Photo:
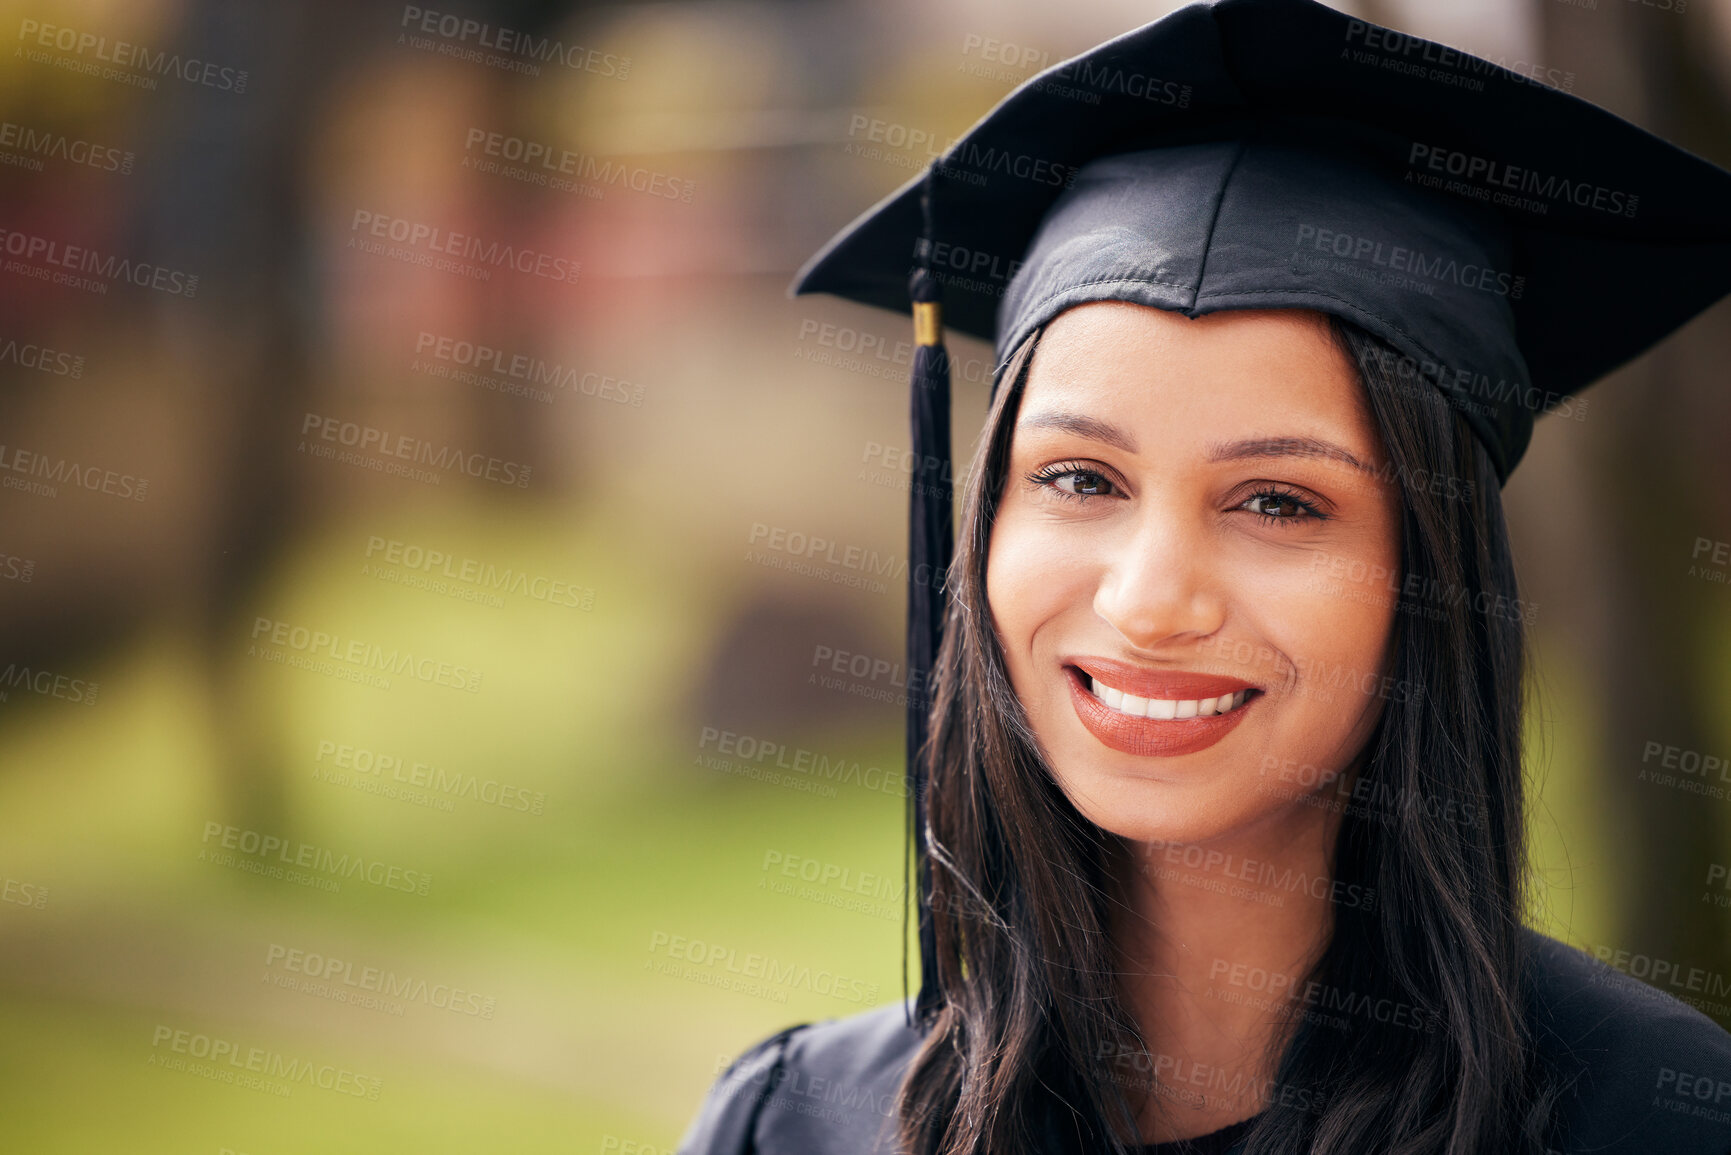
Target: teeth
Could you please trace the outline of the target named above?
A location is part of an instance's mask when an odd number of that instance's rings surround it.
[[[1087,685],[1094,696],[1116,711],[1133,716],[1143,716],[1159,720],[1168,720],[1210,716],[1226,713],[1243,705],[1249,694],[1249,690],[1241,690],[1232,694],[1198,700],[1169,700],[1141,698],[1121,692],[1088,676]]]

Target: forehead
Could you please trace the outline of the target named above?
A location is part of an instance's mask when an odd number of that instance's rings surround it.
[[[1157,445],[1168,451],[1196,449],[1243,437],[1317,437],[1339,442],[1367,461],[1379,458],[1380,444],[1352,360],[1334,338],[1325,317],[1309,310],[1230,310],[1193,318],[1143,305],[1112,301],[1083,304],[1058,315],[1044,331],[1030,366],[1020,410],[1023,416],[1054,410],[1076,412],[1120,426],[1143,447]]]

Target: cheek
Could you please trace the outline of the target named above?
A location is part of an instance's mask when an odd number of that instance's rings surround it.
[[[1052,636],[1041,628],[1071,612],[1091,610],[1095,566],[1076,550],[1075,540],[1065,541],[1032,512],[1006,508],[996,522],[989,547],[986,571],[987,597],[991,615],[1018,691],[1026,695],[1036,655]]]
[[[1380,541],[1361,549],[1315,555],[1279,584],[1271,582],[1268,593],[1256,608],[1257,628],[1293,665],[1288,732],[1276,754],[1323,767],[1341,768],[1374,729],[1384,698],[1383,675],[1394,634],[1399,581],[1398,555],[1389,553]]]
[[[1300,575],[1292,601],[1292,611],[1284,616],[1287,626],[1303,639],[1299,652],[1335,655],[1338,662],[1356,659],[1358,666],[1341,670],[1341,674],[1374,671],[1380,666],[1381,650],[1391,630],[1399,579],[1386,558],[1354,558],[1349,560],[1344,576],[1330,576],[1329,568],[1314,565]],[[1337,556],[1324,559],[1332,566],[1342,559]]]

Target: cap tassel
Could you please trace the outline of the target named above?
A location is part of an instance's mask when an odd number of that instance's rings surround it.
[[[931,872],[926,837],[926,780],[920,755],[928,734],[930,678],[943,632],[945,579],[953,548],[950,454],[950,373],[947,352],[943,345],[938,282],[923,262],[909,278],[916,338],[911,381],[912,452],[918,465],[910,480],[907,658],[910,685],[920,685],[922,692],[907,694],[907,769],[917,891],[921,984],[913,1015],[923,1017],[943,1000],[937,972],[935,931],[931,908]]]

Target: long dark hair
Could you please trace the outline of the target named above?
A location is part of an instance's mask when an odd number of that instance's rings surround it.
[[[1249,1137],[1245,1155],[1301,1152],[1496,1155],[1543,1151],[1555,1090],[1535,1057],[1525,1010],[1523,918],[1527,905],[1521,733],[1525,664],[1523,621],[1495,469],[1460,413],[1395,350],[1351,324],[1331,319],[1333,335],[1352,360],[1403,498],[1403,576],[1389,684],[1423,690],[1388,695],[1351,796],[1383,800],[1377,806],[1341,805],[1334,882],[1377,900],[1336,904],[1331,941],[1305,979],[1357,1006],[1406,1008],[1402,1015],[1354,1014],[1345,1032],[1300,1015],[1286,1021],[1268,1104]],[[934,672],[931,737],[925,757],[938,974],[944,995],[923,1022],[927,1034],[898,1092],[899,1140],[909,1155],[1007,1155],[1030,1151],[1121,1152],[1138,1143],[1129,1084],[1148,1090],[1149,1048],[1121,997],[1108,915],[1124,841],[1085,820],[1054,782],[1009,678],[984,592],[988,545],[1006,476],[1011,437],[1038,331],[1005,364],[967,483],[942,645]]]

